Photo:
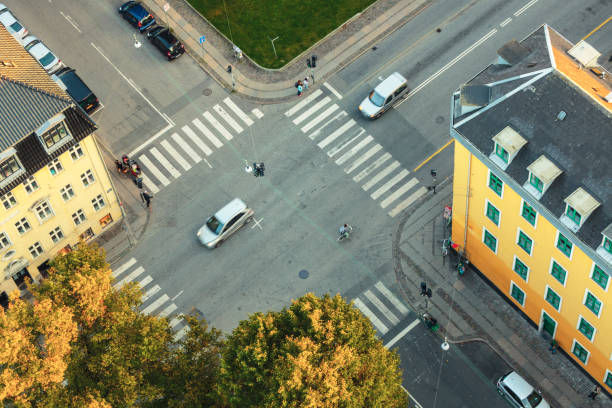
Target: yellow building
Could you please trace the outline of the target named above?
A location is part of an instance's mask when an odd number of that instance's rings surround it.
[[[9,293],[18,288],[23,292],[25,279],[29,277],[36,281],[46,272],[48,260],[62,251],[67,251],[81,240],[90,240],[121,219],[121,210],[107,171],[94,138],[95,124],[89,117],[0,24],[0,269],[0,303],[6,307]]]
[[[451,102],[452,118],[451,134],[455,140],[452,238],[472,264],[496,286],[534,324],[546,343],[552,339],[591,376],[612,393],[612,290],[609,283],[612,270],[612,86],[610,74],[601,75],[602,68],[596,66],[598,52],[585,42],[574,45],[545,24],[520,42],[513,41],[500,48],[496,60],[453,94]]]

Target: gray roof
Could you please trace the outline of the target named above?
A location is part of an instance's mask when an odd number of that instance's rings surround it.
[[[55,95],[38,88],[33,87],[24,83],[0,76],[0,151],[7,149],[29,135],[52,117],[61,112],[74,103],[70,99]]]

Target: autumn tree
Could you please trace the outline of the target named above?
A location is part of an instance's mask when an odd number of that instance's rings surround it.
[[[240,323],[228,338],[222,357],[219,391],[225,402],[231,407],[241,408],[252,407],[324,408],[331,407],[361,408],[366,407],[407,407],[407,396],[401,387],[401,375],[397,354],[384,348],[381,341],[377,338],[370,322],[359,310],[339,296],[319,298],[312,294],[308,294],[292,302],[290,307],[279,312],[256,313]]]

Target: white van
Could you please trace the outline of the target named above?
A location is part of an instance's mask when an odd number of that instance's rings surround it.
[[[404,96],[409,92],[407,81],[402,75],[397,72],[394,72],[377,86],[374,90],[370,92],[369,96],[365,98],[359,106],[359,110],[366,118],[375,119],[381,116],[385,111],[389,109]]]

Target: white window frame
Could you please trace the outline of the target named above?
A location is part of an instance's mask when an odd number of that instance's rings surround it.
[[[513,261],[512,268],[513,272],[520,276],[515,270],[516,261],[518,260],[524,265],[527,267],[527,275],[525,279],[526,284],[527,283],[529,282],[530,268],[527,264],[520,259],[517,255],[513,255]]]
[[[56,244],[60,242],[64,239],[66,238],[61,227],[62,226],[58,226],[54,228],[49,232],[49,235],[53,243]],[[62,236],[60,238],[58,234]],[[55,236],[58,239],[54,239]]]
[[[41,225],[43,223],[54,216],[55,214],[51,205],[49,201],[48,200],[44,200],[40,202],[33,208],[33,210]],[[50,215],[44,218],[41,218],[39,214],[38,207],[42,206],[43,204],[47,205],[51,213]]]
[[[591,324],[589,320],[582,315],[579,314],[577,322],[576,329],[581,335],[592,343],[593,343],[597,332],[597,329],[594,324]],[[583,333],[579,330],[581,319],[584,319],[587,323],[593,327],[593,332],[592,339],[588,339],[584,333]]]
[[[3,235],[8,242],[9,243],[5,245],[1,243],[1,239],[0,242],[0,251],[4,251],[6,249],[11,247],[12,246],[12,242],[8,234],[4,231],[0,231],[0,239]]]
[[[526,200],[522,199],[518,214],[521,220],[525,222],[528,225],[535,230],[537,227],[539,216],[539,212],[536,211],[536,215],[533,226],[531,223],[530,223],[523,217],[522,212],[524,205],[525,204],[526,204],[533,208],[533,206],[528,202]]]
[[[67,125],[64,121],[65,117],[63,114],[59,114],[46,122],[37,129],[35,131],[41,145],[49,155],[50,154],[74,139]],[[55,142],[50,146],[47,146],[43,138],[43,136],[52,130],[60,126],[66,131],[66,136]]]
[[[489,169],[488,172],[486,183],[487,188],[492,190],[493,191],[489,185],[489,182],[492,174],[497,178],[501,180],[501,178],[497,176],[494,172]],[[502,181],[502,190],[500,195],[497,195],[497,193],[495,193],[498,198],[503,199],[505,187],[506,183]]]
[[[483,245],[487,246],[488,249],[491,250],[489,246],[485,243],[484,238],[485,240],[485,231],[488,232],[496,238],[496,245],[495,249],[494,254],[497,254],[498,249],[499,245],[498,238],[493,234],[485,227],[483,227],[481,241],[483,244]]]
[[[553,280],[564,287],[566,287],[567,282],[569,277],[569,271],[562,264],[552,257],[551,258],[548,273]],[[553,266],[553,262],[555,262],[565,270],[566,274],[563,284],[556,278],[552,275]]]
[[[95,212],[97,212],[106,207],[106,203],[102,194],[99,194],[91,200],[92,205]],[[97,203],[99,206],[96,210],[96,205]],[[100,205],[99,205],[100,203],[101,201],[102,205]]]
[[[59,158],[60,157],[57,157],[47,164],[47,167],[50,172],[51,176],[55,176],[64,171],[64,168]],[[58,169],[58,165],[59,167],[59,172]],[[56,172],[54,174],[53,170],[54,171]]]
[[[559,308],[557,309],[553,309],[557,311],[557,312],[561,312],[563,300],[563,297],[551,286],[547,284],[546,285],[544,295],[544,300],[547,305],[554,308],[552,304],[547,301],[546,296],[547,294],[549,289],[551,290],[558,295],[560,300],[559,303]]]
[[[557,231],[553,245],[554,248],[565,256],[571,261],[576,245],[570,240],[572,244],[572,248],[569,256],[568,256],[557,247],[558,240],[560,235],[564,235],[565,238],[568,238],[567,235],[563,234],[558,230]]]
[[[86,188],[95,183],[96,181],[95,177],[92,170],[90,168],[80,175],[80,178],[85,188]],[[87,182],[87,184],[85,184],[85,179]]]
[[[60,192],[60,195],[64,202],[67,202],[71,200],[75,195],[74,190],[71,185],[72,184],[67,184],[67,185],[61,188],[59,192]],[[69,190],[72,194],[71,195],[67,194],[68,192]],[[68,198],[65,197],[64,194],[68,195]]]
[[[517,230],[515,242],[518,247],[521,248],[522,251],[526,253],[531,257],[534,250],[535,245],[535,241],[524,231],[519,227]],[[530,252],[526,252],[524,248],[522,248],[519,244],[519,239],[521,231],[527,238],[529,238],[531,242],[531,245]]]
[[[86,221],[87,221],[87,218],[84,211],[80,208],[71,215],[72,219],[76,226],[80,225]],[[76,219],[80,220],[79,221],[77,224]]]
[[[509,294],[511,299],[512,299],[522,307],[526,306],[525,305],[526,298],[527,296],[524,290],[512,280],[510,280],[510,285]],[[516,286],[523,294],[523,302],[522,304],[518,302],[518,300],[512,296],[512,290],[513,286]]]
[[[28,177],[22,184],[27,195],[28,194],[29,195],[33,193],[39,189],[40,187],[37,181],[34,176],[33,174],[32,176]],[[28,191],[28,186],[31,190],[32,191]],[[36,188],[33,187],[35,184]]]
[[[32,244],[32,245],[28,247],[28,250],[33,259],[35,259],[39,257],[41,255],[45,253],[44,248],[40,242],[41,241],[37,241]],[[40,252],[38,251],[37,250],[37,254],[35,257],[32,253],[32,250],[31,250],[37,243],[40,248]]]
[[[502,211],[489,200],[486,197],[485,199],[484,214],[485,218],[499,228],[501,223]],[[498,224],[493,223],[493,221],[487,216],[487,212],[488,206],[489,204],[495,208],[499,213],[499,217]]]
[[[0,155],[0,164],[3,163],[13,157],[20,169],[13,173],[3,180],[0,181],[0,187],[5,186],[13,181],[20,176],[25,173],[25,169],[19,158],[15,149],[11,148],[1,154]]]
[[[582,302],[582,306],[583,306],[588,310],[595,315],[595,311],[594,313],[587,305],[586,307],[586,300],[589,293],[595,297],[601,304],[598,314],[596,314],[597,318],[600,318],[601,316],[602,311],[604,307],[604,302],[591,291],[590,292],[588,288],[586,288],[583,297]]]
[[[587,366],[590,356],[591,353],[589,351],[586,347],[582,346],[582,344],[575,339],[573,339],[572,346],[570,350],[570,354],[571,354],[573,358],[582,363],[582,361],[578,359],[576,355],[573,353],[573,349],[574,349],[576,343],[582,347],[583,349],[587,351],[587,356],[585,362],[583,363],[586,367]]]
[[[8,192],[1,196],[0,197],[0,201],[2,204],[5,210],[8,210],[18,205],[19,204],[12,193],[12,191],[8,191]],[[13,204],[10,200],[11,199],[5,201],[11,205],[7,207],[4,200],[10,197],[14,202]]]
[[[79,143],[74,144],[69,150],[70,156],[73,162],[78,160],[85,155],[84,154],[83,148]]]
[[[607,274],[607,271],[596,263],[597,262],[592,262],[591,272],[590,273],[589,277],[591,280],[596,286],[597,287],[605,292],[607,292],[610,285],[610,281],[612,280],[612,276],[608,273],[608,280],[606,284],[606,288],[602,288],[593,278],[593,275],[595,270],[595,266],[597,266],[601,269]]]
[[[18,232],[19,235],[23,235],[32,230],[32,227],[27,217],[23,217],[14,224],[17,232]],[[23,227],[22,221],[23,221],[24,219],[28,226],[28,227],[23,233],[19,232],[19,228],[18,228],[17,224],[19,224]]]

